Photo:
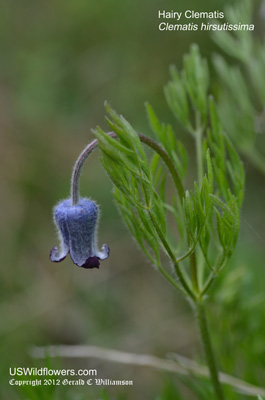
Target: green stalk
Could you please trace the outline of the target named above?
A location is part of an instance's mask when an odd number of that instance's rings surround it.
[[[204,171],[203,164],[203,151],[202,146],[203,132],[201,126],[199,113],[196,113],[196,129],[194,133],[196,145],[197,166],[198,170],[198,179],[199,189],[200,189],[202,184]]]
[[[196,306],[197,315],[200,332],[206,360],[209,370],[216,397],[217,400],[225,400],[223,392],[222,387],[219,380],[217,367],[210,337],[208,325],[205,310],[204,305],[202,301],[197,301]]]
[[[199,292],[199,285],[198,280],[197,267],[196,256],[195,249],[194,251],[190,256],[190,268],[191,278],[193,290],[197,295]]]
[[[157,152],[168,168],[170,172],[178,192],[178,194],[181,200],[183,199],[185,194],[183,186],[181,180],[177,171],[171,159],[162,147],[157,143],[153,140],[146,136],[138,133],[141,142],[147,145],[155,151]],[[165,248],[165,249],[173,264],[178,278],[182,286],[186,293],[191,299],[195,300],[195,296],[193,292],[190,288],[185,279],[182,273],[178,263],[171,249],[163,235],[158,224],[153,216],[151,211],[149,209],[149,215],[152,222],[157,232],[159,237]],[[193,254],[192,252],[191,257],[193,267],[193,271],[197,278],[196,267],[196,261],[194,252]],[[196,277],[195,282],[196,291],[198,294],[198,283]]]
[[[224,396],[221,384],[220,384],[216,362],[211,340],[205,309],[203,301],[203,292],[201,292],[196,301],[195,304],[198,322],[201,338],[205,356],[206,362],[208,366],[210,374],[211,379],[217,400],[224,400]],[[203,131],[201,126],[201,122],[199,113],[196,113],[196,129],[194,133],[196,145],[197,168],[198,174],[198,179],[199,189],[201,189],[204,174],[203,153]],[[197,269],[196,256],[194,251],[193,255],[193,259],[190,257],[190,268],[193,285],[193,289],[199,293]],[[210,280],[208,284],[210,285],[212,281]]]
[[[142,134],[138,133],[138,136],[141,142],[145,144],[157,152],[166,165],[169,170],[178,192],[178,194],[181,200],[184,198],[184,189],[179,175],[174,164],[164,149],[160,145],[150,138]],[[79,200],[79,186],[81,171],[84,164],[90,154],[94,150],[98,147],[98,140],[96,139],[87,145],[78,158],[74,166],[71,182],[71,192],[72,204],[74,205],[78,204]],[[108,135],[113,138],[118,139],[116,132],[109,132]]]
[[[204,170],[203,165],[203,151],[202,146],[203,132],[201,126],[201,119],[200,115],[197,111],[196,114],[196,130],[194,131],[194,135],[196,144],[197,170],[198,170],[198,185],[200,190],[202,185],[203,179]],[[193,287],[193,291],[197,294],[199,294],[199,286],[198,277],[197,264],[196,255],[195,251],[191,254],[190,259],[190,271],[192,282]],[[190,239],[188,234],[188,246],[190,246]]]
[[[156,142],[152,139],[146,136],[139,133],[138,134],[138,138],[139,136],[141,142],[145,144],[151,148],[159,155],[166,165],[172,177],[178,192],[178,194],[181,200],[184,198],[185,192],[184,194],[184,189],[179,175],[174,164],[171,159],[168,155],[166,151]]]

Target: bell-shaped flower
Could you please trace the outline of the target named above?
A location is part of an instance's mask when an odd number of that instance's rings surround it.
[[[60,241],[60,252],[55,246],[50,253],[50,259],[54,262],[60,262],[70,253],[71,258],[76,265],[86,268],[98,268],[100,264],[99,260],[105,260],[109,255],[109,248],[105,243],[102,247],[101,251],[98,250],[96,240],[98,217],[99,219],[99,213],[98,206],[92,201],[81,197],[77,205],[73,205],[71,199],[62,201],[54,208],[54,222],[58,229],[58,234]]]

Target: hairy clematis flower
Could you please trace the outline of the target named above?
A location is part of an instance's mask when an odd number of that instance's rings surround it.
[[[99,215],[98,206],[92,201],[84,198],[80,198],[78,204],[73,205],[71,199],[61,201],[56,207],[54,211],[54,221],[58,229],[58,233],[61,244],[60,252],[55,246],[50,253],[50,259],[54,262],[60,262],[70,253],[71,258],[76,265],[86,268],[98,268],[100,264],[99,260],[105,260],[109,255],[109,247],[104,243],[100,252],[97,248],[96,239],[97,224]]]

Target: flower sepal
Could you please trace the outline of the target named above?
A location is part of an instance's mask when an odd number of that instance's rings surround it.
[[[80,267],[89,269],[94,268],[99,268],[100,261],[108,258],[110,249],[105,243],[102,247],[101,251],[98,250],[96,238],[99,215],[98,206],[92,201],[85,198],[81,198],[77,205],[73,205],[71,199],[61,201],[54,209],[54,222],[58,230],[58,234],[60,241],[60,250],[56,247],[53,248],[50,253],[50,259],[54,262],[60,262],[65,259],[69,252],[73,262]]]

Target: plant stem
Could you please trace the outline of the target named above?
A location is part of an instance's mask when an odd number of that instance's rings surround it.
[[[199,328],[205,356],[206,362],[208,366],[213,386],[217,400],[224,400],[224,396],[222,387],[219,380],[218,371],[216,364],[215,356],[213,349],[207,320],[202,291],[200,295],[195,302],[196,309]],[[202,186],[204,173],[203,154],[203,130],[201,125],[201,121],[199,113],[197,111],[196,116],[196,129],[194,133],[196,144],[196,148],[197,164],[199,191]],[[197,269],[196,256],[194,252],[194,260],[190,259],[190,268],[193,285],[193,289],[199,293],[198,286],[198,280]],[[208,285],[210,285],[213,279],[209,279]]]
[[[225,400],[223,392],[222,387],[219,380],[217,367],[211,341],[205,310],[203,300],[198,300],[196,303],[196,308],[199,327],[203,346],[206,360],[209,370],[212,382],[215,392],[217,400]]]
[[[191,253],[190,258],[190,270],[192,283],[193,289],[193,290],[197,295],[199,292],[199,287],[197,270],[197,266],[195,250]]]
[[[196,147],[197,162],[198,174],[198,179],[199,189],[200,189],[202,184],[203,178],[203,162],[202,143],[202,133],[201,129],[197,129],[195,133]]]
[[[197,167],[198,173],[198,183],[199,189],[200,191],[202,185],[203,179],[203,158],[202,145],[203,133],[201,125],[201,119],[200,115],[197,111],[196,114],[196,129],[194,133],[196,144]],[[193,291],[197,294],[199,293],[199,288],[198,275],[196,255],[194,250],[190,257],[190,271],[192,282],[193,287]],[[188,246],[190,247],[190,239],[189,234],[187,238],[188,242]]]
[[[163,148],[156,142],[152,139],[146,136],[139,133],[138,134],[140,140],[154,150],[162,159],[168,168],[169,172],[170,172],[177,189],[178,193],[179,196],[181,200],[184,198],[185,192],[184,194],[184,189],[179,175],[176,169],[174,164],[171,159]]]
[[[95,139],[85,147],[85,148],[81,153],[78,158],[74,166],[72,175],[71,180],[71,193],[72,205],[77,205],[79,201],[79,187],[81,171],[83,166],[89,155],[93,150],[97,148],[98,144],[98,143],[97,139]]]
[[[197,167],[198,173],[198,180],[199,188],[200,190],[202,184],[204,171],[203,162],[202,140],[203,138],[203,129],[201,125],[201,117],[199,113],[200,112],[196,112],[195,119],[195,123],[196,125],[194,133],[195,140],[196,146]]]
[[[172,161],[168,155],[162,147],[157,143],[153,140],[143,134],[137,133],[142,143],[146,144],[148,146],[158,153],[168,168],[170,172],[178,192],[178,194],[181,200],[184,198],[184,189],[181,180],[177,171]],[[83,166],[89,155],[93,150],[97,148],[98,144],[98,140],[96,139],[89,143],[84,149],[79,156],[74,166],[71,181],[71,192],[72,204],[74,205],[78,204],[79,200],[79,184],[81,172]],[[116,139],[118,135],[114,132],[109,132],[108,135]]]

